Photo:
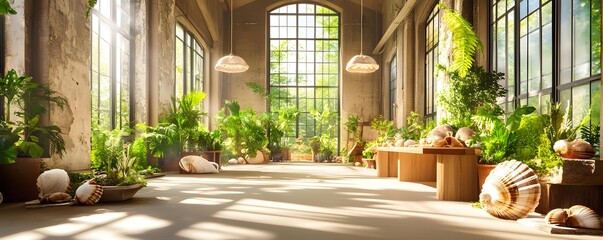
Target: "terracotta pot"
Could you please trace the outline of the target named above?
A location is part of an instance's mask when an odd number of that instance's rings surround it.
[[[479,164],[477,165],[478,175],[478,187],[481,193],[482,184],[483,185],[485,181],[485,180],[490,173],[497,165],[495,164]]]
[[[0,192],[2,192],[4,198],[4,202],[23,202],[37,199],[38,193],[36,182],[41,170],[41,158],[17,158],[15,164],[0,164]]]

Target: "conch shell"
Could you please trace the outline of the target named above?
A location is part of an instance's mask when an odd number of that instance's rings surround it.
[[[539,202],[541,191],[541,187],[536,174],[527,165],[515,160],[510,160],[497,165],[486,179],[482,187],[482,191],[479,197],[481,205],[488,213],[498,218],[514,220],[526,217],[530,213],[534,211]]]
[[[591,209],[585,206],[581,205],[575,205],[568,209],[569,215],[566,221],[566,225],[569,227],[574,227],[596,229],[603,229],[603,223],[600,217]]]
[[[566,140],[560,140],[554,143],[553,149],[563,157],[565,158],[580,159],[588,159],[592,158],[595,154],[593,147],[587,142],[580,139],[569,142]]]
[[[96,184],[92,181],[87,181],[79,187],[76,191],[75,195],[75,199],[78,203],[88,205],[92,205],[98,202],[102,196],[103,190],[102,186]]]
[[[47,194],[43,196],[40,200],[40,203],[59,203],[68,202],[72,200],[72,198],[68,193],[62,192],[54,192],[56,193]]]
[[[45,195],[57,192],[67,192],[69,188],[70,182],[69,176],[65,170],[61,169],[52,169],[44,172],[38,176],[36,185],[37,185],[39,192],[38,197],[41,198]]]
[[[545,217],[545,222],[548,224],[565,226],[567,218],[568,218],[568,214],[566,210],[559,208],[550,211]]]

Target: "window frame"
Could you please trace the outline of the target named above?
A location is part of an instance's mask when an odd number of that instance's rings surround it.
[[[437,102],[436,104],[437,84],[442,80],[438,77],[437,68],[439,62],[440,52],[440,36],[441,16],[439,8],[434,5],[427,18],[425,25],[425,66],[424,71],[425,75],[424,79],[425,83],[424,88],[424,117],[425,121],[433,121],[437,120]],[[430,33],[432,37],[437,36],[437,42],[430,43]],[[434,30],[430,32],[430,24],[434,23],[436,19],[437,16],[437,26],[433,25],[431,30]],[[428,61],[430,56],[432,61]],[[437,32],[437,35],[433,35]]]
[[[397,72],[397,54],[393,54],[392,59],[391,59],[389,64],[390,70],[389,81],[390,89],[390,98],[389,100],[390,104],[389,109],[390,107],[390,120],[394,120],[395,114],[396,109],[397,111],[397,107],[395,107],[397,103],[397,83],[398,79]]]
[[[175,74],[174,89],[173,93],[176,98],[183,96],[193,91],[205,91],[205,82],[206,74],[205,70],[206,58],[206,52],[204,47],[192,31],[188,30],[185,25],[177,21],[174,34],[175,38],[174,51],[175,62],[178,54],[177,51],[177,44],[179,40],[182,44],[183,48],[182,58],[183,57],[182,89],[183,91],[181,95],[179,94],[177,85],[179,81],[177,78],[177,61],[174,67]],[[200,74],[199,82],[196,84],[194,68],[189,71],[196,63]],[[178,28],[182,29],[183,35],[183,39],[180,39],[178,35]],[[197,64],[195,58],[197,54],[199,57],[200,63]],[[200,51],[197,51],[197,45]],[[189,62],[191,66],[187,66]]]

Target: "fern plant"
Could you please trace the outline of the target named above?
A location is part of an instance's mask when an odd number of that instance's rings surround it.
[[[477,50],[481,50],[483,46],[474,30],[473,26],[460,14],[443,4],[437,4],[438,8],[443,11],[442,21],[446,23],[452,35],[452,41],[453,45],[452,50],[452,56],[453,60],[448,71],[453,72],[458,71],[458,73],[462,78],[466,75],[469,69],[473,66],[474,60],[474,56]]]

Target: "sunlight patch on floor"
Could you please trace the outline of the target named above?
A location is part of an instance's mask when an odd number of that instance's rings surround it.
[[[239,239],[243,240],[256,239],[263,239],[267,240],[276,238],[276,236],[270,232],[253,229],[234,226],[219,223],[207,222],[195,224],[187,228],[180,231],[175,235],[183,238],[192,239],[222,240],[231,239]]]
[[[191,198],[180,201],[180,203],[185,204],[208,205],[218,205],[231,202],[234,200],[228,199],[208,198],[194,197],[196,198]]]

